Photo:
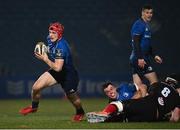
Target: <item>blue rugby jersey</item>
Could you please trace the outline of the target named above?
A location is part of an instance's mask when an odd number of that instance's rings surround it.
[[[118,96],[117,96],[116,100],[121,101],[127,100],[132,98],[137,90],[136,89],[135,85],[127,83],[121,83],[117,89],[116,91],[118,92]]]
[[[132,42],[131,40],[132,47],[132,51],[130,59],[137,59],[140,57],[136,54],[141,54],[143,59],[148,60],[149,60],[149,56],[152,55],[151,40],[151,32],[149,24],[143,21],[143,19],[139,19],[136,21],[135,22],[132,27],[131,32]],[[140,35],[140,44],[141,52],[136,52],[134,43],[133,38],[136,35]]]
[[[53,43],[51,42],[49,37],[47,37],[48,45],[48,49],[49,59],[54,62],[56,58],[57,59],[64,59],[64,64],[62,69],[64,69],[61,71],[69,72],[73,74],[76,70],[73,64],[72,57],[68,43],[64,38],[61,38],[57,43]]]

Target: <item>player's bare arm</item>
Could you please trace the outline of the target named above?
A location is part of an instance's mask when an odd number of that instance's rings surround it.
[[[64,59],[55,59],[55,62],[50,61],[52,60],[46,59],[44,62],[50,66],[53,70],[57,71],[61,71],[64,63]]]
[[[48,57],[46,53],[42,54],[42,55],[38,53],[35,52],[35,57],[43,61],[51,68],[56,71],[61,71],[64,63],[64,59],[55,59],[55,62],[52,62]]]

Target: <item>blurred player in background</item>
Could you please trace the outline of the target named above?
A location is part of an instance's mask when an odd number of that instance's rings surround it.
[[[132,99],[121,101],[114,101],[105,107],[103,111],[99,112],[91,112],[86,114],[87,116],[88,122],[92,123],[118,121],[116,120],[121,121],[136,122],[140,122],[163,121],[165,121],[163,120],[175,122],[179,121],[180,117],[180,89],[179,82],[180,76],[169,76],[171,77],[167,77],[165,81],[161,82],[157,82],[150,86],[149,93],[149,95],[145,97],[137,99]],[[171,117],[167,116],[171,112],[170,116]]]
[[[73,118],[74,121],[80,121],[83,119],[84,113],[79,96],[77,94],[77,88],[79,80],[78,74],[73,64],[72,57],[68,43],[63,37],[64,27],[63,25],[57,22],[55,23],[50,24],[49,29],[49,34],[47,38],[48,46],[49,50],[48,48],[49,57],[46,53],[41,55],[35,52],[35,56],[40,60],[44,61],[50,68],[48,71],[44,72],[34,84],[32,88],[32,95],[31,93],[32,99],[32,105],[29,106],[20,110],[20,113],[24,115],[35,112],[38,110],[39,101],[40,97],[40,93],[44,88],[49,87],[55,84],[59,83],[62,87],[67,97],[71,103],[72,103],[76,110],[76,114]]]
[[[152,6],[148,5],[146,5],[142,7],[141,16],[141,18],[134,22],[133,27],[132,25],[131,31],[132,43],[131,41],[132,47],[132,52],[130,58],[130,64],[132,68],[133,76],[133,82],[139,86],[142,86],[139,84],[143,84],[143,80],[144,76],[147,80],[148,78],[149,83],[152,84],[158,81],[158,80],[157,76],[152,67],[150,60],[151,57],[153,57],[156,62],[160,64],[162,63],[162,60],[160,56],[158,56],[152,47],[151,42],[151,32],[149,24],[153,15],[153,10]],[[147,89],[145,86],[142,90],[144,89],[143,96],[145,96],[146,95]]]

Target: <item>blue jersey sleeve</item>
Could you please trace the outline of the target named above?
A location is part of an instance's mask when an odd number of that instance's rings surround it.
[[[59,42],[58,45],[56,49],[55,50],[55,59],[65,59],[65,51],[62,45],[61,47]]]
[[[64,49],[62,44],[61,46],[61,41],[60,41],[57,43],[52,43],[48,35],[47,39],[48,47],[48,52],[51,58],[51,59],[55,60],[56,59],[65,59],[65,49]]]
[[[125,90],[129,92],[135,92],[136,91],[136,87],[132,84],[128,83],[124,83],[120,84],[120,86],[121,90]]]
[[[118,86],[117,91],[119,96],[117,97],[117,101],[118,100],[122,101],[127,100],[132,98],[136,90],[135,86],[132,85],[128,83],[121,83],[119,87]]]
[[[138,21],[139,22],[134,23],[133,28],[132,26],[132,31],[131,32],[132,36],[137,35],[142,35],[144,32],[144,27],[142,23]]]
[[[128,84],[127,89],[132,92],[138,91],[136,89],[136,88],[134,84]]]

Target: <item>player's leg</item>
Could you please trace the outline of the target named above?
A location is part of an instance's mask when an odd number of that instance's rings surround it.
[[[116,102],[112,102],[105,107],[102,111],[98,112],[92,112],[86,113],[87,121],[90,123],[97,123],[109,121],[113,121],[112,120],[113,117],[111,116],[117,115],[117,112],[122,112],[123,110],[123,104],[119,101],[114,101]],[[119,121],[119,118],[118,119]],[[114,119],[113,120],[114,122]]]
[[[157,117],[156,113],[157,114],[156,100],[153,99],[156,99],[152,96],[146,96],[146,97],[138,99],[133,99],[127,100],[122,103],[119,101],[112,102],[106,107],[104,111],[111,113],[114,111],[115,112],[124,112],[125,116],[125,118],[127,118],[129,122],[146,121],[155,121]],[[112,107],[111,108],[111,109],[108,108]]]
[[[85,111],[84,113],[84,111],[82,107],[81,101],[78,95],[77,96],[77,92],[73,92],[75,93],[68,93],[67,96],[68,100],[72,103],[76,110],[76,113],[74,117],[73,118],[74,121],[81,121],[83,119]]]
[[[56,81],[51,75],[49,72],[46,72],[42,74],[34,84],[32,88],[32,94],[31,92],[32,101],[32,105],[22,109],[20,111],[21,114],[26,115],[33,112],[36,112],[38,108],[39,103],[40,95],[41,90],[45,88],[46,87],[48,87],[56,83]]]
[[[146,97],[138,99],[130,99],[132,100],[123,101],[123,103],[119,101],[112,102],[108,105],[107,105],[103,111],[99,112],[91,112],[86,114],[88,121],[88,122],[93,123],[104,122],[109,118],[111,114],[119,112],[124,112],[125,116],[128,120],[129,121],[133,122],[142,121],[156,121],[157,117],[157,113],[156,100],[154,100],[154,97],[150,96],[146,96]]]
[[[151,73],[147,73],[144,75],[148,80],[151,86],[154,82],[155,83],[159,81],[158,80],[157,76],[155,72],[149,72]]]
[[[42,74],[34,84],[32,88],[32,92],[31,97],[32,95],[32,101],[37,102],[39,101],[41,95],[40,94],[41,90],[45,88],[53,85],[57,83],[56,81],[49,72],[46,72]]]
[[[88,122],[91,123],[98,123],[105,122],[108,118],[109,116],[110,115],[104,112],[88,112],[87,114],[86,112],[86,117]]]
[[[74,121],[80,121],[82,120],[84,116],[84,112],[81,102],[80,98],[77,93],[78,84],[79,82],[79,78],[77,73],[73,73],[75,74],[70,77],[72,78],[68,78],[68,80],[66,79],[60,82],[62,86],[62,87],[64,90],[68,99],[72,104],[74,107],[76,111],[76,113],[74,117],[73,118]]]
[[[139,87],[137,88],[141,91],[142,97],[143,97],[147,95],[147,86],[144,84],[143,83],[141,79],[137,73],[135,74],[133,74],[133,83],[137,86],[135,87]]]
[[[40,97],[40,94],[41,90],[45,88],[53,85],[57,83],[55,79],[53,78],[49,72],[46,72],[42,74],[34,84],[32,88],[32,100],[35,101],[39,101]]]
[[[133,76],[132,74],[133,82],[139,90],[141,93],[141,97],[143,97],[147,95],[147,86],[143,83],[142,79],[144,75],[144,69],[140,68],[138,65],[136,60],[130,60],[130,64],[132,71]]]
[[[127,114],[127,118],[129,122],[137,122],[152,121],[156,121],[157,119],[157,109],[155,97],[154,97],[150,95],[148,96],[147,96],[143,98],[138,99],[134,99],[128,100],[123,102],[123,106],[124,110],[123,111]]]
[[[90,112],[86,113],[87,121],[90,123],[94,123],[109,122],[121,122],[126,121],[126,119],[124,113],[117,113],[109,114],[105,112],[101,111],[103,112]]]

